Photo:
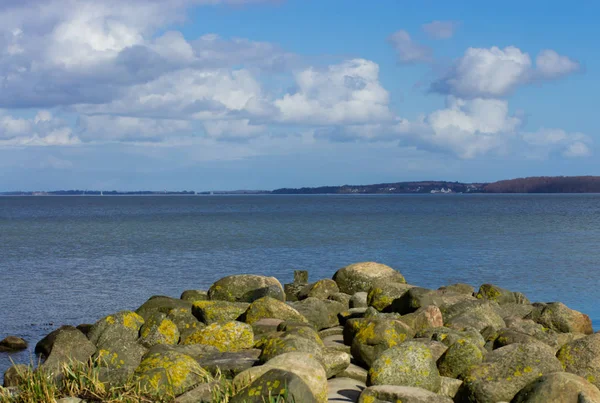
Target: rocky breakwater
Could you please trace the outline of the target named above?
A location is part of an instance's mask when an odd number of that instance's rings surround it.
[[[276,278],[257,275],[238,275],[226,277],[213,284],[208,291],[186,290],[179,299],[160,296],[152,297],[135,311],[123,311],[105,317],[92,325],[64,326],[51,333],[36,345],[36,351],[44,360],[40,367],[59,379],[65,364],[75,362],[97,368],[101,382],[109,386],[134,382],[151,395],[178,402],[263,402],[281,395],[281,401],[310,402],[414,403],[431,402],[600,403],[600,334],[594,334],[589,317],[560,303],[532,303],[522,294],[488,284],[482,285],[477,291],[469,285],[455,284],[432,290],[408,284],[401,273],[383,264],[364,262],[342,268],[331,278],[309,283],[307,272],[296,272],[294,283],[282,286]],[[19,366],[14,366],[5,373],[5,387],[12,387],[13,397],[19,394]]]

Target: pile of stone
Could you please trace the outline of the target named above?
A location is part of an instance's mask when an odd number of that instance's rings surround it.
[[[477,292],[470,285],[456,284],[434,290],[408,285],[401,273],[383,264],[365,261],[342,268],[332,278],[309,283],[307,272],[296,272],[294,282],[283,287],[276,278],[257,275],[234,275],[218,280],[208,291],[188,290],[178,299],[161,296],[152,297],[134,312],[125,310],[108,316],[91,325],[64,326],[51,333],[37,344],[35,351],[45,359],[41,367],[56,372],[66,361],[94,362],[101,367],[102,380],[113,385],[133,378],[149,390],[173,394],[178,402],[211,402],[216,374],[231,378],[234,395],[230,402],[262,402],[285,391],[290,402],[358,402],[449,403],[454,402],[581,403],[600,402],[600,333],[594,334],[589,317],[560,303],[530,303],[523,294],[488,284],[482,285]],[[16,381],[16,367],[5,373],[5,387]]]

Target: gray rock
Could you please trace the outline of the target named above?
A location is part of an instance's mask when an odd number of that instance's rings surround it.
[[[186,290],[181,294],[180,299],[194,303],[198,301],[208,300],[208,295],[207,291],[201,290]]]
[[[416,387],[388,385],[382,385],[378,386],[370,386],[363,391],[358,401],[360,403],[394,403],[398,402],[405,403],[452,403],[452,399],[432,392],[428,390]]]
[[[338,314],[346,309],[344,305],[338,302],[330,300],[323,300],[311,297],[310,297],[301,301],[289,303],[289,304],[310,322],[317,330],[338,326],[339,324]]]
[[[544,305],[539,317],[536,321],[546,327],[555,331],[563,333],[575,333],[592,334],[593,332],[592,324],[589,316],[577,311],[571,309],[559,302]]]
[[[564,372],[555,372],[541,377],[533,381],[523,388],[514,398],[510,403],[581,403],[584,395],[588,402],[600,402],[600,390],[595,386],[582,377],[572,374]]]
[[[350,354],[351,350],[350,346],[345,345],[343,339],[343,335],[339,334],[340,335],[335,335],[329,336],[322,338],[323,344],[324,342],[325,347],[335,350],[345,352]]]
[[[59,374],[63,364],[68,363],[86,363],[96,351],[96,346],[81,332],[74,327],[70,326],[63,326],[50,334],[37,345],[36,349],[43,357],[47,357],[42,366],[42,367],[55,375]]]
[[[237,352],[219,352],[203,355],[197,359],[197,362],[205,369],[213,375],[220,373],[227,378],[233,379],[239,373],[258,364],[261,350],[257,349],[250,349]]]
[[[453,399],[455,397],[463,382],[462,380],[441,376],[441,383],[440,390],[437,392],[441,395],[449,397]]]
[[[263,403],[280,397],[285,401],[295,402],[318,403],[319,401],[308,385],[297,375],[292,372],[280,369],[270,369],[255,380],[247,387],[238,392],[230,401],[232,403]]]
[[[27,374],[29,367],[25,365],[21,364],[14,364],[5,371],[4,376],[3,387],[7,388],[10,387],[14,387],[18,386],[22,379],[25,374]]]
[[[505,322],[495,309],[497,305],[495,302],[486,300],[467,300],[455,304],[447,308],[444,313],[444,318],[445,326],[459,330],[468,326],[480,331],[489,326],[500,328],[505,327]]]
[[[24,350],[28,348],[28,343],[23,339],[19,337],[15,336],[9,336],[0,341],[0,352],[7,352]]]
[[[339,292],[337,293],[332,294],[327,298],[334,301],[336,301],[342,304],[347,308],[351,308],[350,304],[351,296],[351,295]]]
[[[565,371],[581,376],[600,388],[600,333],[596,333],[566,344],[558,350],[557,357]]]
[[[192,302],[185,300],[173,298],[165,296],[152,296],[135,311],[139,315],[146,321],[151,316],[158,312],[164,313],[166,315],[173,309],[184,309],[191,313]]]
[[[202,384],[183,394],[174,399],[174,403],[194,403],[213,402],[213,398],[221,386],[217,382],[211,382]]]
[[[351,357],[349,353],[325,347],[323,350],[320,361],[324,368],[326,372],[328,379],[334,377],[342,372],[350,365]]]
[[[472,301],[476,298],[465,294],[442,290],[433,290],[417,287],[411,288],[400,297],[394,300],[387,309],[388,311],[399,313],[403,315],[411,313],[422,307],[433,305],[438,307],[444,315],[444,321],[448,322],[445,316],[445,311],[448,307],[453,306],[463,301]]]
[[[369,290],[367,296],[367,305],[374,308],[379,311],[383,312],[387,312],[395,301],[399,299],[409,290],[415,286],[403,283],[380,281],[376,281]]]
[[[370,368],[373,363],[382,353],[388,349],[401,344],[414,336],[414,331],[408,326],[399,320],[374,318],[365,320],[362,324],[361,327],[352,341],[351,349],[352,355],[359,364],[363,364]]]
[[[516,303],[517,299],[514,293],[510,291],[500,287],[490,284],[483,284],[476,295],[476,298],[480,299],[484,299],[488,300],[493,301],[501,305],[503,304]]]
[[[337,326],[331,328],[325,329],[318,332],[319,336],[323,339],[329,336],[339,335],[343,335],[343,326]]]
[[[362,262],[347,266],[339,270],[334,274],[333,279],[337,284],[341,292],[352,295],[357,292],[368,292],[375,282],[380,281],[403,283],[407,283],[401,273],[383,264],[372,262]]]
[[[285,301],[285,294],[282,286],[276,278],[258,275],[243,274],[227,276],[214,283],[208,290],[208,295],[210,300],[219,300],[233,302],[252,302],[263,297],[269,297],[277,299],[281,301]]]
[[[366,292],[357,292],[351,296],[349,303],[350,308],[364,308],[368,307],[367,300],[368,293]]]
[[[346,378],[350,378],[359,381],[364,384],[366,384],[368,376],[368,371],[365,369],[352,363],[350,363],[348,367],[343,371],[335,377]]]
[[[461,339],[450,346],[444,354],[437,360],[437,365],[441,376],[453,378],[457,378],[469,370],[474,365],[481,363],[484,357],[484,352],[483,348],[466,339]]]
[[[470,285],[462,283],[455,283],[457,284],[452,284],[447,286],[443,286],[439,288],[439,290],[444,291],[448,291],[467,295],[472,296],[475,292],[474,288]]]
[[[298,293],[298,299],[301,300],[311,297],[322,299],[328,299],[332,295],[340,292],[340,291],[335,281],[328,279],[324,279],[318,281],[315,283],[307,285]]]

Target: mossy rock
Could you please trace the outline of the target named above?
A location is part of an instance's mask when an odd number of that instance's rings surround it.
[[[530,315],[534,308],[532,304],[514,303],[507,303],[498,306],[497,311],[500,316],[506,321],[508,319],[522,319]]]
[[[444,325],[443,316],[439,308],[436,306],[430,305],[432,306],[423,307],[412,313],[401,316],[400,320],[401,320],[412,328],[417,333],[426,329],[442,327]]]
[[[485,300],[466,300],[455,304],[447,308],[443,314],[445,326],[459,330],[466,327],[470,327],[480,331],[489,326],[497,328],[505,327],[505,322],[502,317],[496,311],[497,303]]]
[[[386,312],[391,306],[393,302],[401,297],[409,290],[415,287],[404,283],[377,281],[373,285],[368,291],[367,296],[367,306],[371,306],[381,312]]]
[[[348,294],[339,292],[331,294],[328,298],[329,299],[338,302],[342,304],[347,308],[351,308],[351,300],[352,296]]]
[[[186,301],[193,303],[200,301],[208,300],[208,295],[207,291],[201,290],[186,290],[181,294],[180,299]]]
[[[105,368],[110,371],[117,371],[118,375],[114,379],[113,376],[115,374],[105,373],[109,381],[114,382],[126,377],[132,373],[141,361],[143,357],[149,350],[136,341],[127,341],[119,342],[115,340],[114,342],[106,343],[99,348],[93,358],[98,362],[98,366]]]
[[[238,374],[249,368],[253,367],[259,363],[258,358],[261,352],[259,349],[249,349],[236,352],[217,352],[209,354],[206,354],[196,359],[200,365],[214,376],[218,374],[228,379],[232,379]]]
[[[449,398],[454,399],[462,384],[462,380],[441,376],[441,385],[438,394],[449,397]]]
[[[501,305],[511,303],[516,303],[517,300],[513,292],[503,288],[490,284],[483,284],[480,288],[475,297],[479,299],[484,299],[488,300],[493,301]]]
[[[164,296],[152,296],[135,311],[140,316],[145,320],[147,319],[157,312],[168,314],[173,309],[185,309],[189,312],[191,312],[192,304],[190,301]]]
[[[368,308],[350,308],[350,309],[343,311],[338,314],[338,318],[340,325],[344,326],[347,321],[351,319],[364,318],[366,312]]]
[[[434,290],[418,287],[412,287],[398,298],[394,299],[389,307],[384,310],[394,312],[404,315],[414,312],[420,308],[432,305],[437,306],[444,314],[446,309],[463,301],[476,300],[474,297],[464,294],[451,291],[439,290]]]
[[[217,348],[222,352],[229,351],[239,351],[243,349],[247,349],[252,347],[254,343],[254,337],[252,327],[245,323],[234,321],[222,324],[214,323],[189,335],[182,343],[186,345],[193,344],[204,344],[213,346]]]
[[[306,285],[298,294],[298,299],[301,300],[311,297],[322,299],[328,299],[332,295],[340,292],[340,291],[335,281],[328,279],[324,279],[316,282],[312,284]]]
[[[351,361],[351,354],[331,348],[325,347],[322,352],[321,356],[320,361],[324,368],[325,369],[327,378],[329,379],[343,372],[350,365]]]
[[[233,275],[222,278],[213,284],[208,291],[208,296],[210,300],[216,300],[234,302],[245,302],[249,303],[261,298],[268,296],[285,302],[285,294],[281,283],[274,277],[270,277],[258,275],[243,274],[241,275]]]
[[[174,309],[168,312],[168,315],[165,317],[176,325],[180,335],[180,339],[185,339],[187,336],[195,331],[205,327],[205,324],[199,321],[190,311],[183,309]]]
[[[504,346],[516,343],[528,344],[529,343],[541,343],[547,345],[547,344],[535,337],[519,331],[514,329],[507,328],[503,328],[494,335],[493,342],[493,349],[504,347]]]
[[[147,354],[144,358],[136,370],[134,375],[136,380],[140,382],[141,387],[149,392],[168,396],[169,395],[178,396],[193,388],[200,383],[206,383],[213,379],[209,373],[205,370],[192,358],[186,355],[172,351]]]
[[[600,390],[595,386],[582,377],[572,374],[564,372],[558,372],[545,375],[531,382],[516,395],[511,403],[579,403],[590,402],[588,403],[600,402]]]
[[[382,353],[369,370],[367,385],[371,386],[376,385],[386,385],[409,386],[421,388],[434,392],[440,391],[441,379],[435,361],[431,352],[427,347],[414,343],[412,343],[391,348]]]
[[[269,297],[263,297],[251,303],[250,305],[241,318],[245,322],[249,324],[253,324],[261,319],[270,318],[285,320],[295,322],[303,322],[308,323],[308,320],[295,309],[289,305],[279,300]]]
[[[371,386],[363,390],[359,398],[358,403],[452,403],[452,399],[432,392],[428,390],[421,388],[406,386],[382,385]]]
[[[482,335],[476,329],[468,328],[462,330],[458,330],[444,327],[427,329],[419,332],[414,336],[417,338],[425,338],[442,343],[448,347],[462,339],[466,339],[483,348],[486,342]]]
[[[273,401],[314,403],[318,402],[313,392],[302,378],[290,371],[279,369],[270,369],[252,382],[252,384],[238,392],[230,401],[232,403],[261,403]]]
[[[159,312],[149,318],[140,329],[140,343],[144,346],[148,348],[158,344],[169,344],[173,345],[178,343],[180,335],[177,325],[167,318],[165,314]]]
[[[442,286],[437,290],[443,291],[456,292],[454,293],[464,294],[469,296],[473,296],[475,292],[474,288],[471,285],[463,283],[457,283],[446,286]]]
[[[428,339],[424,338],[414,338],[404,343],[408,343],[412,344],[415,343],[419,343],[426,347],[431,351],[433,358],[436,362],[448,349],[448,346],[447,346],[441,342]]]
[[[401,321],[390,319],[376,319],[365,320],[361,325],[360,329],[356,334],[352,341],[351,350],[353,356],[358,362],[370,367],[377,358],[386,350],[399,345],[414,336],[414,332],[411,328]]]
[[[484,352],[483,348],[466,339],[460,339],[448,348],[446,352],[437,360],[437,364],[440,375],[452,378],[457,378],[469,370],[474,365],[481,363],[484,358]]]
[[[303,316],[318,330],[338,326],[339,324],[338,314],[347,309],[344,305],[338,302],[330,300],[324,300],[312,297],[310,297],[301,301],[288,303]]]
[[[137,340],[139,335],[140,328],[145,322],[143,318],[135,312],[129,311],[122,311],[115,314],[106,316],[95,323],[90,330],[88,336],[89,340],[99,348],[107,344],[111,345],[120,341],[124,342]]]
[[[560,302],[556,302],[545,305],[541,311],[539,318],[535,321],[550,329],[563,333],[569,333],[571,332],[587,334],[592,334],[593,332],[592,324],[589,316],[577,311],[570,309]]]
[[[320,403],[327,403],[327,398],[328,390],[326,373],[321,363],[310,353],[290,352],[285,354],[279,355],[270,360],[263,365],[250,368],[236,376],[233,381],[233,386],[236,390],[240,390],[248,386],[265,373],[272,369],[279,369],[291,372],[297,375],[308,385],[314,396],[316,401]]]
[[[596,333],[568,343],[561,347],[557,353],[557,357],[565,371],[578,375],[600,388],[600,333]]]
[[[352,295],[357,292],[368,292],[375,282],[382,281],[392,283],[407,283],[401,273],[386,265],[374,262],[362,262],[349,265],[340,269],[334,274],[333,279],[337,284],[341,292]]]
[[[269,335],[263,339],[259,340],[254,346],[260,348],[262,352],[259,358],[262,363],[266,362],[277,356],[290,352],[303,352],[312,354],[319,359],[321,359],[324,344],[316,332],[311,327],[300,327],[290,330]]]
[[[151,348],[147,351],[147,354],[156,353],[161,353],[169,351],[173,351],[179,353],[189,356],[193,358],[198,362],[202,361],[205,357],[220,353],[219,349],[213,346],[203,344],[177,345],[166,345],[156,345]]]
[[[199,301],[193,304],[192,311],[193,315],[201,322],[208,325],[215,323],[225,323],[237,320],[246,312],[250,304],[241,302],[213,301]]]
[[[516,343],[498,349],[488,354],[482,363],[474,366],[463,376],[463,384],[457,395],[457,401],[472,401],[484,403],[494,403],[504,401],[511,401],[516,394],[529,383],[541,376],[562,370],[560,363],[556,358],[553,351],[550,347],[540,344],[524,344]]]
[[[47,370],[56,374],[61,370],[64,363],[75,362],[86,363],[96,351],[96,346],[80,331],[72,326],[63,326],[52,332],[43,339],[36,345],[35,352],[42,355],[45,360],[42,366]]]

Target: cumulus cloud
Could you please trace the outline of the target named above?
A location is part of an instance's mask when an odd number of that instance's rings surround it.
[[[417,43],[413,40],[408,32],[404,30],[400,30],[389,36],[388,40],[397,53],[399,62],[405,64],[424,62],[431,62],[433,59],[433,51],[428,47]]]
[[[31,118],[21,118],[15,117],[4,111],[0,111],[0,146],[47,146],[58,145],[63,146],[80,144],[80,139],[73,132],[70,126],[63,120],[55,117],[48,111],[41,110],[37,113],[35,117]]]
[[[422,25],[423,31],[433,39],[448,39],[452,37],[457,29],[460,25],[460,23],[456,21],[437,21],[438,20]]]
[[[579,63],[567,57],[559,54],[553,50],[543,50],[536,56],[536,68],[538,73],[545,78],[556,78],[576,72],[580,69]]]
[[[578,132],[570,132],[560,129],[543,128],[533,132],[526,132],[521,134],[523,141],[530,146],[528,152],[528,156],[536,158],[547,158],[550,154],[557,153],[570,158],[585,157],[590,156],[592,152],[590,147],[592,142],[590,137]]]

